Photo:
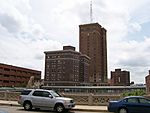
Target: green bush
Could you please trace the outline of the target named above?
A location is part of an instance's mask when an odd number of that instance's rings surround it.
[[[130,96],[142,96],[146,94],[145,90],[133,90],[135,91],[127,92],[123,93],[122,95],[123,97]]]

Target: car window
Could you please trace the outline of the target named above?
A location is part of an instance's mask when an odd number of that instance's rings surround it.
[[[125,99],[121,100],[121,101],[126,103],[127,101],[127,99]]]
[[[33,90],[23,90],[21,93],[21,95],[27,95]]]
[[[129,103],[138,103],[138,99],[136,98],[128,98],[127,101]]]
[[[150,100],[142,98],[140,98],[139,101],[141,103],[149,103],[150,105]]]
[[[43,93],[43,91],[33,91],[35,92],[31,95],[35,96],[39,96],[42,97]]]
[[[61,95],[56,92],[52,91],[51,92],[54,97],[61,97]]]
[[[43,92],[42,96],[45,97],[49,97],[50,93],[46,91],[43,91]]]

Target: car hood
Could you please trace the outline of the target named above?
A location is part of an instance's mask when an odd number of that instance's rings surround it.
[[[57,99],[64,100],[72,100],[74,99],[63,97],[56,97]]]
[[[120,101],[109,101],[109,103],[118,103]]]

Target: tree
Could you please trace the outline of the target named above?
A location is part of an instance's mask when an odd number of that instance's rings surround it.
[[[123,93],[122,95],[123,97],[128,96],[142,96],[146,94],[146,91],[144,90],[133,90],[135,91],[127,92]]]

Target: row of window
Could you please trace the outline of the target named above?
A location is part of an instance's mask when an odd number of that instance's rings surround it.
[[[52,65],[56,65],[65,64],[72,63],[78,65],[79,64],[79,60],[59,60],[55,59],[57,60],[50,60],[45,63],[48,63]]]
[[[51,95],[49,92],[45,91],[34,91],[32,95],[34,96],[45,97],[49,97],[49,95]],[[22,92],[21,91],[21,95],[27,95],[33,90],[26,90]]]
[[[1,83],[23,83],[20,81],[14,81],[4,80],[0,80]]]
[[[0,69],[0,72],[3,73],[5,71],[14,72],[15,73],[19,73],[20,75],[20,73],[24,74],[28,74],[37,75],[37,73],[28,72],[16,70],[11,69],[13,70],[9,69],[5,69],[7,68],[3,69]]]
[[[56,55],[48,56],[47,54],[46,59],[50,59],[63,58],[70,58],[79,59],[79,56],[71,54],[72,55],[70,55],[66,54],[68,55],[57,56],[59,55],[55,56]]]
[[[22,76],[11,75],[1,74],[0,72],[0,77],[5,77],[18,78],[29,78],[29,76],[24,76],[20,75]]]

